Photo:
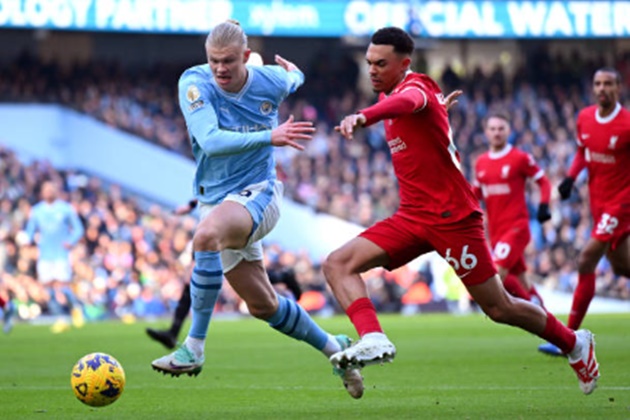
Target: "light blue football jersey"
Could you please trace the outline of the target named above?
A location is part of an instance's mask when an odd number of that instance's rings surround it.
[[[217,85],[207,63],[189,68],[181,76],[178,84],[180,108],[185,118],[197,167],[194,182],[194,195],[202,203],[215,204],[221,202],[228,194],[241,192],[246,186],[267,180],[276,180],[275,160],[271,143],[271,130],[278,125],[278,107],[285,98],[304,83],[304,74],[299,71],[288,72],[278,65],[248,66],[248,79],[239,93],[226,92]]]
[[[67,202],[60,200],[56,200],[52,203],[48,203],[43,200],[31,208],[31,213],[25,229],[29,241],[33,241],[36,232],[39,232],[39,239],[37,244],[39,251],[39,259],[45,261],[67,261],[69,254],[69,250],[64,247],[64,242],[73,245],[77,243],[83,235],[84,229],[82,224],[73,207]]]

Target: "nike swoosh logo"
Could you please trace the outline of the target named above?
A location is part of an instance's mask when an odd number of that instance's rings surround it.
[[[459,278],[462,279],[470,274],[471,274],[472,271],[467,271],[469,272],[464,273],[461,275],[459,275]]]
[[[188,365],[175,365],[172,361],[170,362],[169,363],[169,367],[173,369],[177,369],[181,370],[182,369],[186,369],[192,367],[192,364]]]

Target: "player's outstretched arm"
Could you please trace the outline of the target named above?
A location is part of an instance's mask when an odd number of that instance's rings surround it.
[[[315,129],[311,121],[295,121],[292,114],[284,123],[272,130],[271,137],[271,145],[278,147],[289,146],[299,150],[304,150],[304,146],[296,142],[299,140],[304,141],[311,140]]]

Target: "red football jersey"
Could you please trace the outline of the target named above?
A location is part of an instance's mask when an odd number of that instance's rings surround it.
[[[529,178],[537,180],[544,176],[544,171],[539,168],[531,155],[508,144],[501,152],[486,152],[477,159],[475,166],[475,185],[480,188],[486,204],[488,227],[492,244],[500,235],[516,225],[527,226],[529,222],[529,216],[525,198],[525,189],[526,183]]]
[[[578,145],[583,149],[589,176],[589,191],[592,209],[607,205],[621,205],[630,203],[630,112],[618,104],[612,114],[604,118],[599,117],[597,106],[590,106],[582,110],[578,115],[577,124]]]
[[[443,95],[437,84],[429,77],[423,74],[409,72],[400,84],[396,86],[388,97],[393,97],[410,89],[416,89],[425,97],[424,106],[412,113],[384,120],[386,138],[391,152],[393,167],[399,183],[400,203],[400,211],[418,216],[428,223],[451,223],[462,219],[480,209],[472,189],[460,170],[459,156],[451,137],[451,132]],[[370,120],[373,116],[369,108],[361,112]],[[379,102],[388,96],[380,93]]]

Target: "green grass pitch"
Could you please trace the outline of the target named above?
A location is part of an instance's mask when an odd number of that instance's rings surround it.
[[[588,315],[585,326],[595,331],[602,376],[597,390],[590,396],[583,395],[565,359],[547,357],[537,353],[538,338],[513,328],[496,325],[482,315],[457,317],[448,315],[382,316],[382,324],[399,351],[394,363],[364,369],[366,392],[361,400],[351,399],[323,356],[306,345],[285,337],[256,320],[214,321],[210,329],[204,370],[197,378],[164,376],[150,369],[150,361],[167,353],[160,345],[148,339],[144,332],[146,325],[164,326],[166,322],[126,324],[106,322],[55,335],[45,326],[18,325],[10,335],[0,335],[0,417],[4,419],[74,419],[97,418],[130,419],[349,419],[630,419],[630,314],[617,315]],[[82,355],[96,351],[110,353],[122,363],[127,379],[125,391],[117,402],[105,408],[92,408],[79,403],[70,388],[70,373],[73,365]],[[329,331],[356,335],[345,317],[317,320]]]

